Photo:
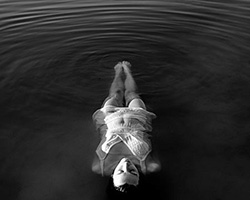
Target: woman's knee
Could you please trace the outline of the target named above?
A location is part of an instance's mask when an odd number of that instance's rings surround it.
[[[133,99],[140,98],[138,94],[134,92],[129,91],[125,91],[125,98],[126,106],[130,105],[129,104]]]
[[[146,109],[146,107],[143,101],[139,98],[140,99],[136,98],[134,99],[129,103],[128,107],[131,108],[141,108]]]
[[[125,91],[125,96],[126,106],[129,106],[132,102],[134,100],[138,100],[136,101],[135,102],[139,101],[138,102],[138,103],[141,102],[143,102],[139,104],[142,105],[144,105],[143,101],[141,100],[139,94],[135,93],[137,92]]]

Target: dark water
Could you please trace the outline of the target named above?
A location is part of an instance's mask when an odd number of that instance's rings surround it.
[[[65,1],[0,1],[0,103],[1,107],[0,150],[0,199],[37,200],[65,199],[70,200],[97,200],[104,199],[106,179],[92,173],[90,168],[95,149],[98,142],[91,119],[92,113],[99,108],[107,94],[114,73],[113,67],[118,61],[127,60],[133,64],[132,70],[143,98],[150,110],[155,112],[158,117],[154,122],[153,148],[157,151],[162,163],[162,172],[149,176],[150,196],[158,199],[209,200],[244,200],[250,198],[250,91],[250,3],[246,1],[204,1],[200,0],[150,1],[81,1],[77,0]]]

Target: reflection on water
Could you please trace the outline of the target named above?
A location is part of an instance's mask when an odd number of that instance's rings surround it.
[[[133,66],[132,70],[138,83],[142,98],[158,116],[154,124],[155,129],[154,147],[159,153],[163,168],[161,173],[150,176],[152,196],[164,199],[246,199],[249,194],[249,112],[249,87],[250,81],[249,60],[250,4],[243,0],[223,2],[217,1],[118,1],[28,1],[1,1],[0,5],[0,72],[0,103],[1,107],[0,164],[1,179],[0,184],[0,194],[2,199],[103,199],[106,180],[92,173],[90,167],[95,148],[98,142],[91,120],[91,114],[99,107],[106,96],[113,74],[113,67],[118,61],[129,60]]]

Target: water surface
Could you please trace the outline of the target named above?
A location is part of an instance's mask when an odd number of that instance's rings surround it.
[[[250,181],[249,116],[250,62],[249,58],[250,48],[250,4],[246,1],[207,1],[203,0],[153,1],[56,1],[1,1],[0,6],[0,97],[1,115],[0,150],[0,199],[37,200],[67,199],[72,200],[84,199],[95,200],[104,199],[106,179],[92,173],[90,169],[92,159],[98,140],[91,118],[92,113],[100,107],[107,94],[114,74],[113,67],[118,61],[127,60],[132,63],[132,71],[137,82],[141,96],[145,101],[150,111],[155,112],[158,117],[154,122],[153,147],[157,152],[162,163],[162,171],[149,177],[150,196],[160,199],[179,199],[190,200],[211,199],[244,200],[250,196],[249,187]]]

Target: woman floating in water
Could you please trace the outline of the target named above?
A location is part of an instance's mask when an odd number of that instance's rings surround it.
[[[130,71],[131,66],[129,62],[124,61],[119,63],[114,67],[115,71],[115,76],[110,88],[109,96],[105,100],[102,108],[96,111],[93,115],[93,119],[96,125],[97,129],[101,136],[101,141],[96,150],[97,157],[95,159],[92,166],[92,170],[95,172],[103,175],[112,177],[113,187],[116,191],[127,193],[131,188],[135,188],[139,185],[139,181],[142,176],[148,173],[158,171],[161,165],[150,156],[151,148],[151,143],[149,138],[149,134],[152,130],[151,121],[157,116],[153,113],[147,111],[144,103],[136,92],[136,84]]]

